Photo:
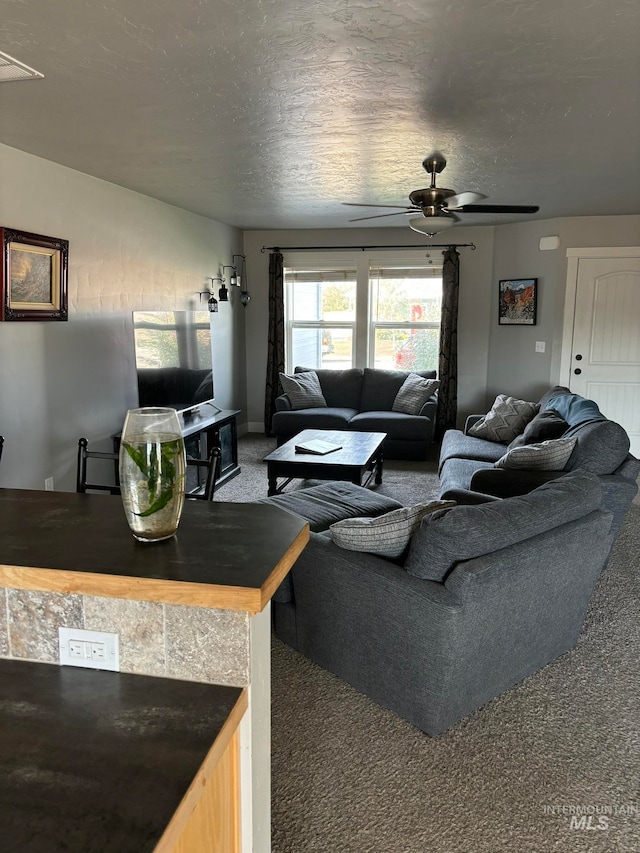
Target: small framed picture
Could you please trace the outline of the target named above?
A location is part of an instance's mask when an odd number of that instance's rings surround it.
[[[536,325],[538,278],[528,278],[530,279],[499,280],[499,325]]]
[[[2,261],[0,271],[0,318],[6,321],[68,320],[67,291],[68,241],[7,228],[0,228],[2,248]]]

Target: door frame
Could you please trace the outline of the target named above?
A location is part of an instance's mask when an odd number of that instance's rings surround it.
[[[575,307],[576,307],[579,264],[580,259],[635,258],[640,257],[640,247],[577,248],[570,248],[566,249],[567,265],[567,274],[565,296],[559,382],[570,388],[574,327]]]

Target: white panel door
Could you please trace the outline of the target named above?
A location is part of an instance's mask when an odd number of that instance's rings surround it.
[[[573,342],[571,356],[571,390],[596,401],[604,415],[624,426],[631,439],[631,451],[636,457],[640,456],[640,257],[579,258],[578,267]]]

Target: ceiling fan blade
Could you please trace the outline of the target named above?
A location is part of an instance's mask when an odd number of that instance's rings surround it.
[[[467,213],[534,213],[539,210],[539,206],[533,205],[494,205],[468,204],[454,209],[458,212]]]
[[[445,206],[448,209],[457,209],[468,204],[473,204],[487,198],[487,196],[483,194],[474,192],[464,192],[451,196],[446,199]]]
[[[379,204],[357,203],[347,203],[343,202],[342,204],[346,206],[372,207],[379,208],[391,208],[404,210],[408,210],[413,209],[403,205],[395,205]]]
[[[399,215],[407,212],[411,212],[412,208],[404,208],[393,213],[382,214],[360,217],[354,219],[350,219],[349,222],[353,222],[371,219],[380,218]]]

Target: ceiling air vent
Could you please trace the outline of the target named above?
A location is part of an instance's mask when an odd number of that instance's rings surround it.
[[[4,53],[0,51],[0,82],[7,82],[26,79],[43,78],[44,75]]]

